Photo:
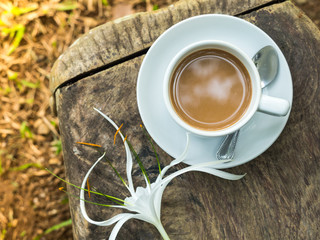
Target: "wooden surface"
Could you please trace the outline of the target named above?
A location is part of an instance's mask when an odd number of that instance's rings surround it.
[[[216,13],[222,13],[234,15],[256,8],[271,1],[269,0],[225,0],[221,1],[217,0],[187,0],[176,3],[165,9],[161,9],[152,13],[140,13],[112,21],[93,29],[87,34],[75,41],[72,45],[55,63],[51,71],[50,84],[50,88],[53,92],[61,85],[76,81],[90,75],[111,67],[129,59],[131,59],[138,55],[145,54],[147,50],[160,34],[171,26],[180,21],[189,17],[201,14]],[[51,104],[55,106],[55,98],[51,98]],[[52,109],[56,112],[55,108]]]
[[[151,178],[157,177],[156,161],[148,144],[140,129],[141,119],[138,112],[136,100],[136,80],[145,51],[160,34],[171,25],[187,17],[204,13],[226,13],[238,16],[251,22],[259,27],[272,37],[284,54],[289,64],[293,80],[294,94],[292,110],[288,123],[280,137],[266,152],[247,164],[228,170],[236,174],[248,173],[244,179],[237,181],[229,181],[201,173],[189,173],[175,179],[167,188],[163,196],[162,211],[162,222],[171,239],[191,240],[198,239],[320,239],[320,159],[319,140],[320,100],[319,86],[320,74],[320,33],[314,24],[297,8],[289,1],[264,5],[267,1],[241,1],[191,1],[181,2],[177,6],[154,13],[140,14],[122,21],[108,23],[94,30],[82,38],[59,59],[52,70],[52,90],[55,91],[57,113],[59,118],[65,163],[68,180],[79,186],[85,173],[99,156],[95,151],[87,147],[74,144],[78,141],[82,141],[100,144],[108,149],[107,154],[113,158],[115,167],[125,176],[125,155],[120,141],[113,147],[113,137],[114,131],[106,121],[92,110],[92,106],[99,108],[110,116],[118,124],[124,123],[123,130],[129,137],[139,154]],[[112,227],[97,227],[88,223],[81,217],[78,199],[70,198],[70,204],[74,226],[74,239],[106,239],[109,235]],[[102,162],[96,167],[90,180],[92,185],[105,193],[125,198],[127,192],[108,165]],[[120,231],[117,239],[162,239],[157,231],[152,225],[136,220],[129,220]],[[107,219],[121,211],[113,209],[87,205],[92,218],[99,220]],[[135,164],[133,173],[136,186],[143,183],[139,167]],[[161,163],[166,166],[172,159],[157,146]],[[125,31],[127,26],[142,26],[139,30]],[[96,38],[95,47],[90,53],[87,46]],[[78,190],[69,188],[70,193],[78,194]],[[98,37],[104,33],[108,38]],[[179,165],[175,170],[185,166]],[[77,54],[82,50],[81,57]],[[57,88],[61,83],[65,84]]]

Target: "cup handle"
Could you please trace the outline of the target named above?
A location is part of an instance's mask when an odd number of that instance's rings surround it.
[[[288,113],[290,108],[290,104],[287,100],[279,98],[273,97],[266,95],[262,95],[261,98],[258,108],[258,111],[261,112],[271,115],[276,116],[284,116]]]

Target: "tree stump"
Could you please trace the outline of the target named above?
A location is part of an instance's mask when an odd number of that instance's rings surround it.
[[[150,13],[141,13],[109,22],[94,29],[80,38],[58,59],[53,67],[51,76],[52,106],[59,118],[67,180],[79,186],[86,172],[100,155],[90,148],[75,143],[79,141],[100,144],[105,148],[114,165],[121,175],[125,176],[125,154],[120,140],[113,146],[114,129],[99,115],[92,108],[97,107],[107,114],[118,124],[124,123],[122,131],[126,133],[140,156],[151,179],[155,179],[158,174],[156,161],[151,147],[139,126],[142,122],[138,111],[136,99],[136,79],[144,56],[152,44],[166,29],[184,19],[197,15],[211,13],[224,13],[242,18],[258,26],[274,39],[287,59],[293,79],[294,95],[292,110],[288,123],[278,140],[265,152],[251,162],[230,170],[238,174],[247,173],[246,177],[238,181],[228,181],[203,173],[188,173],[174,180],[164,193],[161,213],[163,225],[171,239],[179,240],[210,239],[320,239],[320,225],[318,219],[320,215],[320,154],[319,145],[320,95],[319,91],[320,65],[320,31],[291,1],[247,0],[192,0],[179,2],[167,8]],[[96,166],[89,183],[99,191],[125,199],[127,191],[109,166],[104,162]],[[113,227],[99,227],[89,224],[82,216],[79,209],[79,199],[69,198],[75,239],[107,239]],[[117,239],[162,239],[153,225],[136,220],[128,220],[120,231]],[[121,211],[87,204],[87,210],[90,217],[97,220],[105,220]],[[133,170],[135,186],[144,185],[140,169],[136,163]],[[156,147],[162,165],[167,165],[173,159],[157,146]],[[78,189],[67,187],[71,194],[79,195]],[[101,201],[101,199],[92,197],[92,200]],[[177,165],[176,170],[185,166]]]

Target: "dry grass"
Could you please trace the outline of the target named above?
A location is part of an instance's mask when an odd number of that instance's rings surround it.
[[[59,139],[58,120],[51,114],[48,101],[50,94],[48,87],[50,69],[57,58],[77,38],[90,29],[111,19],[113,14],[111,5],[104,1],[85,0],[68,3],[57,0],[38,1],[21,0],[17,1],[0,2],[0,33],[0,97],[1,101],[0,110],[0,175],[1,179],[0,200],[0,239],[33,239],[43,234],[46,229],[70,218],[66,197],[57,190],[61,183],[48,174],[43,168],[48,166],[61,176],[64,174],[62,158],[60,151],[61,145]],[[42,239],[71,239],[71,226],[60,229],[53,234],[42,235]],[[135,3],[130,3],[130,11],[135,11],[134,6],[141,7]],[[114,0],[112,4],[117,5]]]
[[[72,239],[71,227],[58,228],[54,233],[44,234],[47,228],[70,219],[66,196],[57,191],[61,183],[42,169],[47,166],[62,177],[64,173],[62,158],[60,151],[61,144],[59,139],[58,120],[50,113],[49,102],[48,75],[54,62],[76,38],[90,29],[107,21],[133,12],[150,10],[170,4],[171,1],[159,0],[155,1],[131,0],[115,0],[107,2],[106,0],[83,0],[68,2],[57,0],[46,0],[42,1],[22,0],[5,1],[1,0],[0,5],[0,100],[0,177],[1,181],[0,196],[0,239],[68,239]],[[312,11],[311,16],[320,16],[318,8],[311,7],[306,11]],[[314,0],[300,5],[303,7],[318,2],[318,0]],[[319,22],[318,17],[315,21]]]
[[[66,196],[57,191],[62,182],[54,178],[43,169],[47,167],[54,170],[57,175],[64,176],[64,171],[61,150],[61,143],[59,139],[58,120],[50,113],[49,102],[50,92],[48,88],[50,70],[54,62],[75,39],[92,28],[112,19],[135,12],[153,8],[156,4],[161,7],[172,2],[164,1],[158,1],[152,5],[150,1],[131,0],[127,1],[115,0],[111,1],[103,0],[86,0],[72,1],[50,0],[41,1],[23,0],[16,0],[12,1],[0,1],[0,97],[1,101],[0,110],[0,176],[1,180],[0,197],[0,240],[5,239],[72,239],[71,226],[58,228],[53,234],[45,234],[45,230],[56,224],[58,224],[70,219],[70,215]]]

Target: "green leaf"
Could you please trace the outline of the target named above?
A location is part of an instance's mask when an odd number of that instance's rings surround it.
[[[52,47],[55,48],[57,47],[57,41],[53,41],[51,44]]]
[[[105,6],[108,6],[108,0],[102,0],[102,4]]]
[[[3,35],[7,36],[7,35],[12,33],[13,31],[14,33],[14,29],[12,28],[2,28],[1,31]]]
[[[19,46],[22,39],[24,35],[25,31],[25,27],[23,25],[19,24],[15,27],[15,36],[13,42],[9,48],[7,55],[11,55],[16,49]]]
[[[50,123],[54,128],[55,126],[56,128],[57,124],[55,121],[51,120]]]
[[[64,227],[68,226],[72,224],[72,219],[69,219],[65,221],[55,225],[51,227],[44,232],[44,234],[48,234],[52,232],[53,231],[58,230]]]
[[[12,90],[9,86],[5,86],[7,87],[4,89],[0,87],[0,91],[1,93],[2,91],[3,95],[8,95]]]
[[[20,15],[28,13],[37,9],[37,7],[27,7],[23,8],[15,7],[15,6],[11,8],[10,11],[13,15],[17,16],[21,16]]]
[[[10,80],[14,80],[12,81],[17,80],[18,74],[19,73],[15,72],[14,73],[8,76],[9,81]]]
[[[31,138],[33,137],[32,133],[30,129],[27,125],[27,122],[25,121],[23,121],[20,128],[20,134],[22,138]]]
[[[55,154],[58,155],[61,153],[62,149],[62,143],[60,139],[57,139],[53,141],[52,144],[52,145],[55,149]]]
[[[1,236],[0,234],[0,239],[5,239],[5,238],[7,231],[6,229],[2,229]]]
[[[31,99],[27,99],[24,101],[28,104],[33,104],[34,103],[34,99],[32,97]]]
[[[26,80],[21,80],[20,82],[23,86],[35,89],[40,87],[40,81],[36,82],[38,83],[33,83]]]
[[[19,184],[18,183],[14,181],[15,182],[11,182],[11,185],[16,188],[20,187],[19,186]]]
[[[20,233],[20,237],[24,237],[26,235],[26,231],[25,230]]]
[[[61,200],[61,204],[68,204],[69,203],[69,199],[67,195],[65,195],[65,197]]]
[[[62,2],[64,3],[59,3],[56,8],[57,11],[70,11],[78,8],[78,4],[75,2]]]
[[[22,171],[29,168],[34,167],[39,169],[43,169],[43,168],[40,164],[34,163],[26,163],[28,164],[24,164],[18,167],[10,168],[11,171]]]
[[[153,5],[153,9],[152,10],[154,11],[159,9],[159,8],[158,4],[154,4],[156,5]]]

